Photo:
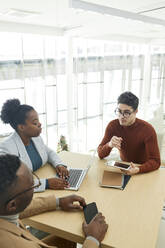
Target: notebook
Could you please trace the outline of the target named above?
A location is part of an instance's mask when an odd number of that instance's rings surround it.
[[[69,178],[67,179],[68,183],[69,181],[70,187],[66,189],[69,190],[73,190],[77,191],[80,187],[80,186],[84,179],[87,173],[94,161],[96,150],[95,150],[93,154],[90,158],[88,162],[87,166],[84,170],[84,168],[72,168],[68,169],[69,171]]]
[[[128,182],[130,180],[131,176],[118,173],[104,170],[100,184],[101,187],[107,187],[119,189],[123,190]]]

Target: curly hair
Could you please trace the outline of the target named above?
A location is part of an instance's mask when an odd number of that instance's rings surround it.
[[[9,99],[3,104],[1,112],[1,119],[3,122],[3,123],[7,124],[9,123],[13,129],[17,130],[17,126],[20,124],[25,124],[26,119],[27,117],[27,113],[32,110],[34,110],[34,108],[32,106],[24,104],[21,105],[19,99]]]
[[[9,154],[1,154],[0,157],[0,194],[7,192],[8,188],[17,180],[17,174],[16,176],[17,171],[21,165],[21,161],[20,160],[17,156]]]
[[[118,97],[117,102],[119,104],[125,104],[132,107],[135,111],[136,110],[138,106],[139,102],[139,100],[137,96],[136,96],[131,92],[128,91],[123,93]]]

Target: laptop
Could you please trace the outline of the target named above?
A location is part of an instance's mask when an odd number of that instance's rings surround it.
[[[73,190],[77,191],[80,187],[81,183],[82,183],[87,173],[94,161],[96,150],[95,150],[93,154],[91,156],[89,160],[86,168],[71,168],[69,169],[68,167],[69,172],[69,176],[68,181],[70,185],[70,187],[66,189],[69,190]]]

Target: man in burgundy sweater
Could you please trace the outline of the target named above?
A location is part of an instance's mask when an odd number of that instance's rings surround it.
[[[131,92],[123,92],[118,98],[118,106],[115,112],[118,118],[110,122],[106,128],[105,134],[103,139],[98,148],[98,156],[102,159],[109,155],[112,149],[115,147],[119,150],[121,160],[131,162],[131,166],[127,173],[129,175],[137,174],[138,173],[147,172],[158,169],[160,166],[160,155],[158,146],[157,137],[154,128],[148,123],[144,121],[137,118],[136,117],[138,110],[139,99]],[[135,166],[134,162],[142,166]]]

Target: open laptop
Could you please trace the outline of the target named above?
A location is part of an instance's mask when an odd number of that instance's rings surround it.
[[[69,172],[69,176],[68,181],[70,185],[70,187],[66,189],[71,190],[78,190],[87,173],[94,161],[96,150],[95,150],[91,156],[89,160],[86,168],[71,168],[69,169],[68,167]]]

